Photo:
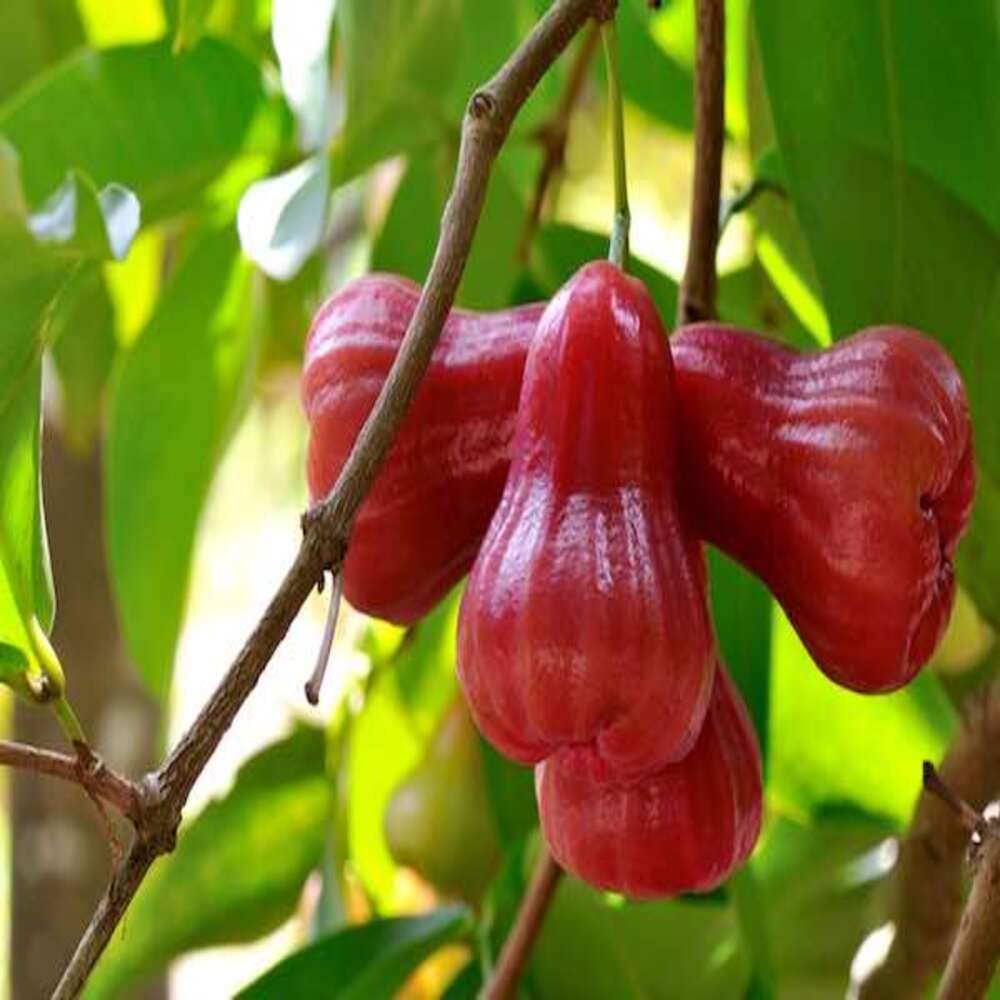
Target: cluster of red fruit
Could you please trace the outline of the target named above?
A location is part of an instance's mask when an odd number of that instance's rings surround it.
[[[482,733],[510,758],[535,765],[542,828],[556,860],[588,881],[638,898],[713,888],[751,852],[763,810],[759,752],[744,704],[719,661],[707,603],[702,541],[716,545],[765,580],[819,666],[837,683],[865,693],[904,685],[931,655],[947,623],[954,594],[952,556],[968,519],[974,488],[971,431],[963,386],[953,363],[934,342],[912,331],[888,327],[866,330],[825,351],[802,355],[748,333],[709,323],[678,330],[669,342],[648,292],[609,262],[583,267],[550,302],[491,314],[452,312],[413,406],[354,527],[344,570],[344,593],[361,610],[404,624],[423,616],[472,567],[459,620],[458,675]],[[331,297],[316,316],[308,341],[302,391],[311,424],[308,482],[317,499],[331,488],[386,376],[418,300],[419,289],[400,278],[370,275]]]

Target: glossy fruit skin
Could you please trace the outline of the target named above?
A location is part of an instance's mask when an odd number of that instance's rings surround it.
[[[610,775],[633,776],[683,756],[694,742],[707,709],[714,669],[714,642],[705,596],[705,571],[701,546],[681,518],[676,493],[676,407],[668,343],[654,305],[642,285],[605,261],[585,265],[558,293],[544,313],[528,354],[514,440],[514,458],[503,496],[473,568],[459,614],[458,673],[478,728],[501,752],[523,763],[534,763],[563,748],[595,755]]]
[[[461,696],[446,713],[427,750],[425,757],[392,794],[384,818],[386,840],[394,860],[410,867],[441,892],[473,902],[479,899],[496,870],[501,854],[485,783],[479,738]]]
[[[401,624],[411,624],[432,609],[469,569],[501,493],[509,464],[514,421],[526,352],[543,306],[532,305],[494,313],[451,311],[425,377],[381,471],[357,515],[344,567],[344,593],[359,610]],[[421,294],[418,285],[396,276],[373,274],[354,281],[332,296],[319,310],[308,335],[301,389],[311,429],[308,458],[308,479],[312,500],[322,499],[332,487],[385,380]]]
[[[721,664],[716,672],[714,690],[705,723],[691,752],[683,759],[635,781],[624,783],[602,781],[584,755],[558,754],[536,767],[536,786],[542,828],[550,850],[561,866],[593,885],[638,899],[674,896],[680,893],[710,891],[727,878],[750,854],[760,831],[762,812],[762,784],[760,755],[755,734],[740,696]]]
[[[699,324],[677,331],[672,341],[681,406],[685,505],[701,536],[747,566],[769,586],[817,664],[838,684],[865,693],[888,691],[906,684],[933,653],[947,624],[954,597],[953,553],[969,518],[975,483],[971,425],[962,381],[952,361],[934,341],[908,328],[880,327],[864,330],[819,353],[801,354],[757,336],[715,324]]]

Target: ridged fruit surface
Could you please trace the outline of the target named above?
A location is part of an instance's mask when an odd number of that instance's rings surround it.
[[[498,501],[509,466],[511,442],[525,356],[543,306],[533,305],[490,314],[453,310],[446,323],[427,372],[384,465],[355,522],[344,568],[344,593],[359,610],[405,625],[425,615],[467,572]],[[354,281],[330,298],[316,314],[306,345],[301,393],[310,424],[308,479],[313,500],[322,498],[332,487],[385,380],[418,301],[421,289],[410,281],[390,275],[370,275]]]
[[[746,565],[769,586],[818,665],[837,683],[862,692],[888,691],[906,684],[936,648],[948,621],[955,591],[953,557],[970,512],[975,486],[971,428],[963,383],[951,359],[932,339],[898,326],[866,329],[824,351],[802,354],[743,331],[703,323],[678,331],[672,340],[681,406],[683,483],[687,509],[701,536]]]
[[[443,893],[474,901],[479,899],[496,869],[500,854],[483,772],[480,740],[463,701],[460,696],[446,714],[432,739],[425,756],[411,774],[398,786],[389,802],[384,819],[387,844],[395,860],[412,868]]]
[[[595,886],[639,899],[673,896],[683,892],[705,892],[717,887],[749,856],[758,837],[762,814],[762,784],[759,748],[743,702],[723,667],[718,668],[707,719],[693,748],[686,758],[627,784],[603,781],[585,755],[559,753],[536,767],[536,786],[543,832],[554,858],[566,869]]]
[[[584,266],[553,299],[543,315],[528,355],[513,445],[514,459],[500,504],[475,563],[461,606],[458,634],[458,673],[477,724],[500,751],[519,761],[534,763],[565,746],[595,755],[611,775],[635,775],[684,755],[699,732],[710,695],[714,668],[714,644],[705,595],[705,571],[700,544],[681,519],[677,497],[676,403],[668,342],[654,306],[643,286],[606,261]]]

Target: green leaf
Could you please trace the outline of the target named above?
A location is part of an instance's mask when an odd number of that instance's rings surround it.
[[[770,275],[756,258],[751,264],[720,276],[718,290],[718,308],[721,321],[752,330],[802,349],[814,349],[821,345],[797,317],[772,282]]]
[[[744,137],[747,131],[746,92],[746,29],[748,0],[725,0],[726,43],[725,50],[725,110],[727,131],[740,138]],[[654,16],[643,10],[643,15],[650,19],[653,38],[670,58],[682,69],[692,74],[695,58],[695,7],[692,3],[674,2],[664,5],[664,9]],[[644,0],[629,0],[635,10],[644,6]]]
[[[505,847],[520,841],[538,825],[538,815],[535,793],[533,768],[517,764],[500,754],[486,740],[480,739],[486,785],[498,838]]]
[[[402,275],[422,284],[426,276],[437,240],[441,210],[447,193],[448,161],[438,150],[411,157],[397,187],[384,222],[374,241],[371,257],[371,269]]]
[[[464,907],[453,906],[439,909],[423,916],[377,919],[356,927],[350,927],[317,942],[285,959],[238,995],[239,1000],[269,1000],[278,996],[285,1000],[312,1000],[321,983],[323,996],[331,1000],[369,1000],[392,997],[417,966],[442,946],[466,936],[471,928],[471,916]]]
[[[275,104],[267,99],[258,66],[225,43],[206,38],[198,47],[175,58],[167,41],[96,51],[84,50],[64,61],[0,107],[0,132],[19,150],[28,202],[38,204],[63,181],[70,168],[79,168],[99,187],[112,183],[124,184],[141,199],[145,224],[188,208],[240,153],[275,147],[277,131],[288,124]]]
[[[420,283],[425,279],[437,243],[440,219],[454,167],[454,158],[447,152],[438,151],[413,157],[395,193],[392,204],[372,250],[372,269],[402,274]],[[498,309],[509,304],[519,268],[517,250],[526,210],[508,168],[509,157],[501,156],[492,173],[485,203],[457,296],[458,303],[468,308]]]
[[[922,760],[939,760],[958,727],[955,712],[937,679],[926,670],[903,691],[887,695],[860,695],[837,686],[820,672],[776,604],[772,635],[769,778],[768,792],[783,809],[804,818],[826,807],[845,804],[892,821],[902,828],[908,821],[921,784]]]
[[[207,805],[181,832],[176,850],[156,863],[127,912],[125,934],[115,936],[95,971],[85,994],[88,1000],[132,994],[131,987],[182,953],[207,946],[253,940],[278,927],[294,910],[306,878],[320,861],[331,809],[331,787],[325,772],[325,739],[322,730],[302,725],[289,736],[260,752],[242,766],[229,793]]]
[[[0,258],[5,262],[0,274],[0,299],[4,304],[0,325],[0,680],[37,699],[47,694],[38,687],[43,674],[60,689],[63,675],[45,634],[51,627],[55,608],[40,487],[41,359],[43,348],[60,331],[50,323],[62,295],[72,299],[71,279],[82,274],[82,258],[90,254],[105,257],[118,236],[130,241],[132,235],[107,217],[116,215],[114,207],[106,215],[96,194],[83,183],[79,214],[74,208],[61,232],[73,241],[69,247],[61,241],[57,249],[40,243],[29,227],[50,233],[60,227],[54,224],[55,212],[44,225],[26,214],[17,154],[11,145],[0,138]]]
[[[623,58],[621,64],[622,87],[625,98],[653,118],[681,131],[690,132],[693,126],[693,76],[690,65],[682,65],[653,40],[650,34],[651,16],[644,0],[629,0],[620,4],[616,21]]]
[[[234,231],[208,233],[199,238],[160,297],[156,312],[124,360],[112,394],[105,471],[108,510],[107,525],[111,574],[125,637],[143,678],[161,697],[167,690],[184,608],[194,538],[201,509],[216,466],[239,417],[254,363],[258,329],[248,309],[248,267],[239,255]]]
[[[524,4],[518,0],[510,0],[502,4],[466,2],[460,4],[460,19],[456,66],[449,105],[450,114],[455,121],[459,121],[473,92],[496,73],[513,52],[519,42],[524,22],[522,15]]]
[[[708,549],[708,562],[712,613],[723,662],[741,691],[755,728],[763,759],[767,760],[769,722],[771,638],[771,597],[762,583],[750,573],[715,549]]]
[[[1000,108],[996,87],[998,40],[995,5],[989,0],[941,6],[928,0],[886,0],[878,4],[844,4],[825,0],[805,8],[764,0],[754,8],[770,107],[791,196],[815,262],[834,337],[880,321],[912,325],[937,337],[953,356],[966,379],[976,430],[977,459],[982,485],[977,513],[958,565],[963,582],[985,614],[1000,623],[1000,555],[994,530],[1000,522],[1000,413],[996,387],[1000,380],[1000,353],[990,346],[1000,331],[1000,188],[996,181],[996,165],[1000,160]]]
[[[676,900],[632,905],[594,890],[574,878],[564,878],[534,947],[528,982],[540,997],[571,997],[575,1000],[606,1000],[609,996],[626,1000],[741,1000],[749,977],[750,965],[741,943],[734,907],[721,902]]]
[[[38,662],[35,632],[39,624],[46,631],[50,630],[54,613],[54,599],[40,487],[41,365],[37,360],[8,391],[0,406],[0,682],[12,685],[24,694],[31,694],[25,683],[26,676],[38,677],[45,665]]]
[[[364,794],[351,794],[348,806],[348,824],[351,861],[365,887],[379,903],[388,903],[392,896],[396,867],[384,838],[384,814],[389,801],[399,784],[411,773],[419,761],[440,717],[455,694],[455,629],[459,591],[455,591],[434,612],[405,634],[402,642],[385,660],[372,663],[375,674],[362,710],[353,724],[350,744],[347,785],[351,790],[364,789]]]
[[[860,813],[828,813],[805,825],[784,817],[775,817],[768,826],[754,860],[754,870],[769,925],[773,930],[769,941],[781,996],[811,998],[842,997],[847,993],[851,962],[864,936],[888,918],[885,907],[887,896],[885,880],[895,859],[895,852],[887,837],[887,827]]]
[[[238,229],[243,250],[267,275],[280,280],[287,280],[294,276],[320,243],[324,232],[329,184],[329,173],[325,155],[317,155],[281,174],[255,182],[246,190],[239,204]]]
[[[350,179],[384,158],[430,144],[435,123],[442,132],[449,130],[446,106],[447,92],[455,71],[454,53],[459,45],[460,0],[386,0],[377,4],[364,0],[339,0],[336,12],[346,92],[346,115],[343,129],[334,144],[332,168],[335,184]]]
[[[201,39],[206,27],[206,23],[216,0],[178,0],[179,5],[178,18],[174,40],[174,52],[179,53],[194,46]]]
[[[0,302],[4,303],[0,316],[0,682],[11,684],[28,696],[34,692],[25,682],[50,673],[49,646],[43,634],[52,627],[54,600],[40,485],[41,397],[41,357],[51,305],[76,264],[41,247],[27,229],[16,159],[9,146],[0,140],[0,164],[4,170],[0,207]]]
[[[114,311],[103,276],[97,267],[85,267],[78,270],[59,298],[51,321],[52,356],[59,379],[61,427],[64,434],[77,450],[83,451],[90,447],[97,434],[106,387],[119,347],[116,332]]]
[[[755,177],[762,175],[765,180],[778,182],[785,196],[766,191],[756,198],[749,210],[755,226],[755,247],[758,260],[770,279],[798,320],[822,347],[831,343],[829,323],[822,301],[814,262],[791,201],[787,195],[788,183],[783,160],[777,145],[771,112],[763,76],[756,30],[751,18],[748,50],[747,103],[751,155],[755,158]]]
[[[84,41],[83,29],[76,5],[62,0],[26,0],[22,2],[0,4],[0,102],[50,64],[62,58]]]

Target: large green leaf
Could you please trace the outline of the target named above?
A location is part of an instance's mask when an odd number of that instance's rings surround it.
[[[708,554],[711,606],[723,662],[740,689],[754,724],[762,754],[766,760],[768,744],[770,686],[771,598],[763,584],[743,568],[716,550],[711,549]]]
[[[275,129],[288,123],[266,96],[258,66],[223,42],[206,39],[194,49],[175,58],[167,41],[97,51],[83,50],[35,80],[0,108],[0,130],[21,154],[25,188],[30,202],[36,206],[58,186],[72,167],[82,169],[98,187],[114,182],[131,187],[142,203],[145,223],[186,208],[239,154],[253,148],[272,149],[275,145]]]
[[[319,990],[327,1000],[373,1000],[392,997],[421,962],[444,945],[466,936],[471,929],[472,917],[464,907],[453,906],[439,909],[422,916],[379,919],[331,935],[288,957],[239,994],[239,1000],[313,1000]]]
[[[354,176],[386,157],[426,145],[433,139],[435,122],[443,133],[448,131],[447,95],[457,65],[451,56],[459,45],[461,4],[456,0],[386,0],[377,4],[364,0],[338,0],[336,14],[343,65],[346,100],[345,124],[333,147],[333,173],[338,182]]]
[[[626,0],[618,6],[617,27],[622,55],[621,64],[622,86],[625,98],[653,117],[676,129],[690,131],[693,124],[693,76],[690,64],[682,65],[653,40],[650,34],[652,17],[644,0]]]
[[[348,754],[348,787],[353,790],[348,804],[348,826],[351,863],[367,889],[379,904],[388,902],[392,896],[396,867],[387,847],[383,825],[386,806],[401,781],[410,774],[419,761],[441,715],[455,694],[455,625],[458,607],[457,590],[429,616],[406,633],[401,643],[387,655],[379,656],[372,642],[367,643],[375,674],[361,713],[353,723]]]
[[[68,54],[84,40],[83,28],[75,3],[69,3],[64,0],[26,0],[0,4],[0,101],[47,66]]]
[[[996,182],[996,165],[1000,160],[1000,33],[992,0],[943,5],[927,0],[885,0],[879,3],[822,1],[806,6],[763,0],[755,5],[757,31],[774,127],[794,204],[814,260],[834,337],[869,324],[890,321],[913,325],[941,339],[965,376],[976,426],[977,459],[982,481],[976,516],[958,565],[966,585],[986,615],[1000,622],[1000,549],[995,542],[1000,522],[1000,413],[996,388],[1000,380],[1000,186]]]
[[[455,162],[447,151],[436,151],[413,157],[398,187],[388,214],[372,250],[372,268],[402,274],[421,283],[425,278],[437,243],[439,223]],[[502,156],[492,173],[483,211],[456,300],[461,306],[484,309],[497,309],[509,304],[518,270],[517,249],[526,211],[507,166],[507,158]]]
[[[887,828],[873,817],[851,812],[828,813],[809,823],[799,823],[785,817],[775,817],[767,828],[752,864],[770,929],[771,960],[781,995],[803,1000],[829,1000],[846,995],[851,961],[865,935],[885,921],[885,879],[895,859],[894,847],[887,841]]]
[[[51,627],[54,611],[54,600],[40,487],[40,428],[41,364],[35,360],[15,383],[8,384],[5,398],[0,403],[0,681],[29,694],[26,678],[39,678],[45,670],[45,662],[39,662],[39,628],[47,632]]]
[[[727,131],[738,137],[744,137],[747,127],[745,98],[746,58],[746,29],[748,0],[725,0],[726,41],[725,54],[725,107]],[[664,4],[661,13],[646,16],[651,17],[651,32],[655,40],[682,71],[693,72],[695,53],[695,4],[682,0]],[[628,0],[635,7],[642,6],[642,0]],[[670,87],[678,87],[675,81]]]
[[[255,358],[258,329],[249,308],[249,269],[239,254],[235,233],[231,229],[200,236],[161,296],[155,314],[125,358],[112,393],[105,471],[108,510],[107,529],[112,579],[127,642],[142,675],[153,690],[162,695],[167,690],[184,607],[197,522],[213,473],[242,409]]]
[[[325,771],[325,739],[322,730],[303,726],[243,764],[229,793],[211,803],[181,831],[176,850],[155,864],[124,918],[128,933],[116,935],[93,975],[85,995],[91,999],[131,994],[127,989],[184,952],[213,945],[253,940],[280,925],[293,911],[307,875],[319,864],[331,812],[332,788]]]
[[[56,300],[89,253],[99,257],[110,255],[109,233],[115,229],[105,203],[89,183],[73,184],[73,209],[56,222],[27,217],[16,155],[8,143],[0,139],[0,260],[0,301],[4,302],[0,325],[0,682],[13,683],[25,693],[43,694],[34,682],[45,672],[61,687],[61,672],[44,635],[52,625],[54,602],[40,487],[40,407],[42,350],[53,334],[49,327]],[[126,249],[135,227],[128,225],[118,231],[118,249]],[[57,238],[52,246],[39,243],[31,229],[51,237],[55,228]],[[25,688],[24,679],[34,680]]]
[[[180,52],[195,45],[204,33],[207,21],[216,0],[178,0],[177,23],[174,38],[174,52]]]
[[[720,901],[671,901],[629,905],[598,892],[573,878],[565,878],[561,884],[534,948],[529,974],[530,986],[545,1000],[568,997],[578,1000],[604,1000],[610,996],[624,1000],[701,1000],[737,1000],[743,996],[749,976],[749,961],[741,946],[734,907]]]
[[[816,667],[782,612],[776,606],[772,634],[769,774],[768,791],[780,808],[803,817],[832,806],[847,806],[889,819],[902,827],[908,820],[921,784],[922,761],[940,759],[956,729],[956,714],[935,676],[926,671],[901,692],[877,696],[857,694],[834,685]]]

